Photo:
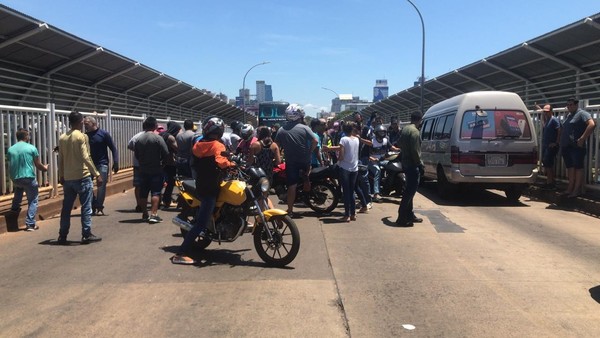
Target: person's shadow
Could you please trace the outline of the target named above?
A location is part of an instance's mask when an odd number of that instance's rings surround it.
[[[589,289],[590,296],[598,303],[600,303],[600,285],[594,287]]]

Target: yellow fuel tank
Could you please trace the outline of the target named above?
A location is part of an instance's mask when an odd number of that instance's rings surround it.
[[[246,198],[245,190],[246,186],[245,182],[238,180],[231,180],[222,182],[218,198],[217,199],[217,205],[221,205],[224,203],[237,206],[242,204]]]

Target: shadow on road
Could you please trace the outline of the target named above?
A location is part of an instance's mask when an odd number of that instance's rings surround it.
[[[590,296],[598,303],[600,303],[600,285],[594,287],[589,289]]]
[[[229,265],[233,267],[240,266],[245,266],[269,268],[275,268],[261,261],[245,260],[241,260],[241,253],[251,251],[251,249],[231,250],[218,248],[213,250],[209,249],[201,250],[194,250],[189,256],[198,262],[193,266],[200,267],[204,267],[216,265]],[[178,252],[180,246],[166,246],[161,248],[163,251],[174,254]],[[280,269],[289,269],[293,270],[295,268],[286,266]]]
[[[460,187],[452,197],[448,199],[443,199],[438,196],[437,191],[436,182],[427,181],[422,183],[418,191],[422,195],[439,205],[462,206],[469,206],[474,207],[481,206],[490,207],[497,206],[501,207],[505,206],[520,207],[530,207],[520,201],[515,203],[508,200],[505,196],[481,189],[466,187]]]

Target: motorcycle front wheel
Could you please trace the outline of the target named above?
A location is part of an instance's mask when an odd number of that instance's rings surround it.
[[[300,245],[300,235],[297,227],[294,221],[288,215],[282,216],[274,216],[268,221],[266,226],[262,223],[255,224],[256,228],[253,237],[255,249],[262,260],[270,266],[283,267],[292,262],[295,258],[299,251]],[[271,236],[267,235],[270,231]]]
[[[304,192],[304,200],[305,204],[309,206],[309,208],[318,213],[329,213],[334,210],[337,206],[339,202],[339,195],[337,191],[336,187],[329,183],[324,183],[321,182],[317,183],[312,183],[310,192]]]

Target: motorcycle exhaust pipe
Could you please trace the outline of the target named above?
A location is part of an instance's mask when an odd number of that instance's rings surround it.
[[[191,231],[191,230],[193,226],[192,224],[176,216],[172,220],[173,224],[188,232]]]

